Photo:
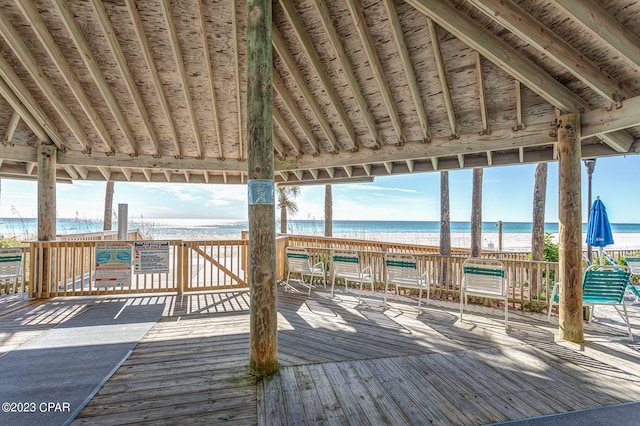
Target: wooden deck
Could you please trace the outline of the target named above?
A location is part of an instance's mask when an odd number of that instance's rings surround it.
[[[415,301],[391,301],[391,309],[383,311],[381,299],[367,298],[365,304],[357,305],[357,297],[340,292],[333,301],[325,291],[314,291],[309,299],[304,293],[295,294],[279,292],[279,373],[262,381],[248,375],[249,331],[248,292],[222,292],[182,295],[135,296],[135,303],[166,303],[165,315],[139,343],[132,354],[75,419],[74,424],[217,424],[223,422],[231,424],[297,425],[306,424],[485,424],[623,403],[640,399],[640,346],[625,339],[625,327],[604,311],[600,321],[585,325],[588,342],[581,346],[557,340],[557,324],[547,323],[544,314],[510,312],[510,331],[505,333],[500,310],[472,307],[463,324],[458,321],[458,304],[433,301],[418,316]],[[0,317],[3,335],[0,351],[5,351],[74,315],[93,299],[53,299]],[[630,308],[635,335],[640,339],[640,304]]]

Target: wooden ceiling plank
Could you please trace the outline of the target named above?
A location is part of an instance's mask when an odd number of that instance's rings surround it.
[[[213,74],[211,66],[212,62],[207,37],[208,31],[207,31],[205,15],[204,14],[202,0],[198,0],[195,2],[198,13],[200,28],[201,42],[203,46],[204,61],[203,62],[206,69],[209,93],[209,97],[211,102],[212,112],[211,122],[214,128],[218,149],[218,158],[224,159],[224,155],[222,143],[221,130],[218,114]],[[208,175],[205,177],[208,184]]]
[[[437,27],[431,19],[427,18],[428,27],[433,49],[436,66],[440,83],[441,81],[442,94],[444,98],[444,102],[450,127],[452,139],[458,138],[457,120],[456,119],[454,107],[445,67],[440,48],[439,40],[437,32]]]
[[[79,145],[85,150],[91,149],[86,144],[88,137],[65,103],[59,99],[59,95],[31,52],[25,42],[10,22],[3,10],[0,10],[0,31],[13,52],[32,77],[35,83],[59,116],[75,137]]]
[[[375,149],[381,145],[380,137],[374,120],[372,116],[354,72],[353,68],[344,49],[342,42],[334,26],[327,6],[324,0],[316,0],[312,3],[315,7],[327,34],[330,42],[339,60],[348,82],[351,90],[357,102],[360,109],[360,113],[364,119],[366,125],[373,140]]]
[[[1,142],[3,145],[12,144],[12,140],[19,122],[20,120],[20,115],[14,110],[11,116]]]
[[[82,87],[71,66],[66,59],[60,48],[47,28],[45,23],[32,0],[20,0],[16,2],[24,17],[29,23],[40,42],[57,68],[79,104],[110,152],[115,152],[115,146],[111,136],[88,96]]]
[[[77,49],[111,113],[115,119],[122,132],[123,132],[131,150],[134,155],[139,152],[139,148],[129,125],[122,111],[119,107],[115,97],[100,68],[94,54],[74,16],[65,0],[52,0],[58,14]]]
[[[406,141],[402,125],[397,110],[395,101],[392,96],[385,77],[380,60],[375,50],[374,44],[362,11],[359,1],[355,0],[347,0],[347,6],[348,6],[356,28],[362,42],[362,47],[367,56],[369,64],[372,68],[373,74],[379,88],[390,119],[396,133],[397,140],[396,143],[402,144]]]
[[[420,91],[411,61],[408,49],[405,42],[404,35],[398,15],[396,6],[394,0],[384,0],[384,4],[386,8],[387,14],[392,28],[397,50],[404,69],[409,87],[414,103],[416,114],[421,124],[423,135],[426,143],[430,140],[430,134],[426,112],[424,108]]]
[[[200,131],[197,125],[197,119],[193,105],[193,102],[189,92],[189,86],[181,49],[179,39],[177,34],[173,17],[170,8],[170,0],[161,0],[162,10],[170,43],[172,49],[173,57],[177,69],[177,73],[181,80],[181,87],[184,97],[187,109],[187,113],[191,122],[191,126],[197,147],[198,157],[203,158],[204,156],[203,145]]]
[[[433,0],[405,0],[411,5],[421,12],[429,17],[450,33],[472,48],[513,77],[520,81],[552,105],[564,111],[573,112],[589,107],[585,101],[520,53],[498,37],[486,30],[471,18],[460,11],[448,2]]]
[[[276,136],[275,131],[272,131],[272,137],[274,145],[274,149],[278,155],[282,157],[286,157],[287,155],[287,151],[284,146],[281,140]]]
[[[33,97],[29,90],[15,73],[10,65],[3,56],[0,55],[0,74],[2,74],[2,78],[0,78],[0,93],[2,96],[21,117],[42,143],[51,140],[60,149],[65,149],[65,145],[61,135],[58,130],[36,100]]]
[[[232,0],[231,10],[232,36],[233,41],[232,45],[234,52],[235,74],[234,72],[236,94],[235,98],[236,104],[237,118],[238,144],[239,142],[238,154],[238,158],[241,162],[245,160],[245,154],[243,128],[244,130],[242,112],[243,114],[242,101],[242,95],[240,79],[240,58],[238,37],[237,18],[236,12],[238,9],[237,0]]]
[[[296,153],[296,157],[302,155],[303,150],[301,145],[297,138],[293,132],[289,127],[286,121],[279,111],[277,107],[274,106],[272,109],[272,113],[274,120],[277,125],[283,132]]]
[[[275,26],[272,33],[273,39],[273,47],[280,57],[287,70],[293,78],[296,84],[302,93],[315,118],[318,123],[324,122],[321,127],[330,129],[330,126],[322,110],[307,84],[305,78],[300,71],[293,57],[287,48],[283,38]]]
[[[324,89],[325,93],[329,98],[340,119],[341,124],[347,133],[350,143],[350,148],[354,150],[357,146],[357,137],[349,119],[348,115],[331,82],[329,77],[323,67],[317,52],[291,0],[278,0],[286,14],[288,19],[294,30],[299,41],[304,49],[309,60]],[[334,152],[339,151],[339,145],[331,128],[328,121],[321,121],[320,124]]]
[[[625,28],[622,24],[609,14],[594,0],[550,0],[550,3],[563,10],[574,20],[590,31],[603,41],[612,49],[616,51],[624,58],[628,60],[637,67],[640,67],[640,38],[631,31]]]
[[[295,101],[291,95],[286,89],[276,69],[273,69],[272,74],[273,86],[280,97],[281,97],[290,113],[293,115],[297,123],[304,133],[313,149],[312,155],[320,153],[319,144],[313,132]],[[303,151],[299,151],[301,155]],[[275,106],[273,110],[277,109]],[[280,118],[284,118],[281,115]]]
[[[481,134],[490,134],[491,130],[489,129],[487,107],[487,102],[484,83],[484,74],[482,64],[482,58],[480,54],[475,49],[474,52],[476,67],[476,75],[478,90],[478,95],[480,106],[481,117],[483,125],[483,130],[482,128]]]
[[[623,90],[620,84],[602,71],[600,67],[574,48],[561,37],[555,34],[541,22],[530,15],[510,0],[467,0],[489,17],[551,59],[562,66],[573,75],[610,102],[618,104],[623,98],[632,96],[631,92]]]
[[[116,63],[125,83],[130,96],[135,104],[138,114],[141,118],[144,124],[143,129],[152,145],[155,155],[161,155],[161,151],[153,125],[151,121],[144,102],[137,87],[133,76],[127,64],[127,62],[110,20],[104,7],[103,0],[92,0],[92,4],[97,16],[102,30],[106,37],[110,49],[113,54]]]
[[[174,147],[174,155],[178,157],[182,157],[182,153],[176,128],[170,109],[168,101],[153,57],[149,43],[144,31],[140,15],[135,4],[135,0],[124,0],[133,23],[133,29],[136,34],[137,40],[140,44],[145,63],[149,70],[153,83],[154,89],[158,96],[163,113],[165,117],[165,124],[169,127],[173,141]]]

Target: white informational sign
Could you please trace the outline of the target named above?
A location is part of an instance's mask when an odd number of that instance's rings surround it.
[[[131,256],[132,248],[131,244],[120,242],[104,242],[96,244],[96,287],[100,288],[109,287],[127,287],[131,286],[132,277],[131,274]]]
[[[167,273],[169,272],[170,261],[169,250],[169,242],[134,242],[134,274],[144,274]]]

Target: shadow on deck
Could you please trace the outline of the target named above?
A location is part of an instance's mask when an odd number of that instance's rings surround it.
[[[223,292],[182,295],[137,296],[134,303],[165,303],[164,315],[138,344],[130,356],[77,416],[73,424],[215,424],[219,423],[279,425],[324,424],[487,424],[634,402],[640,394],[640,347],[629,342],[623,325],[603,311],[600,321],[585,325],[586,344],[578,345],[557,340],[557,323],[548,323],[544,314],[510,312],[510,330],[505,334],[501,311],[472,306],[463,323],[458,322],[458,304],[433,301],[418,314],[415,301],[391,300],[390,309],[383,310],[380,298],[367,298],[358,306],[356,296],[339,292],[333,301],[321,288],[308,297],[303,293],[285,293],[279,287],[279,373],[260,381],[248,374],[249,334],[249,298],[247,292]],[[4,351],[75,314],[93,300],[54,300],[0,318],[3,334]],[[640,322],[640,305],[629,307],[636,336]]]

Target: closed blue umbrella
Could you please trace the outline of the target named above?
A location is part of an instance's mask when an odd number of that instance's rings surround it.
[[[607,215],[605,206],[597,196],[591,208],[588,225],[586,243],[592,246],[601,248],[614,243],[612,235],[611,228]]]

